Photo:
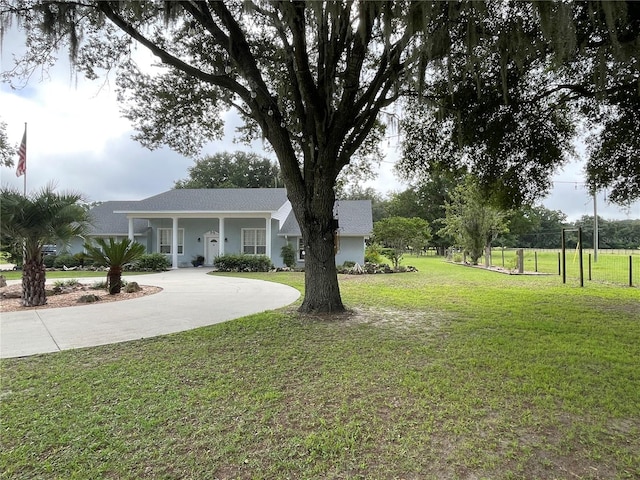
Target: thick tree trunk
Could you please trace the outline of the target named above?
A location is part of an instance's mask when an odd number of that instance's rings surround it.
[[[343,312],[345,309],[341,299],[335,262],[335,223],[333,214],[334,206],[334,199],[333,188],[331,187],[323,191],[317,191],[311,200],[292,203],[300,225],[305,248],[305,296],[299,311],[305,313],[328,313]]]
[[[109,294],[117,294],[121,292],[121,278],[122,268],[118,267],[111,266],[108,272],[107,279],[107,285]]]
[[[46,279],[44,261],[37,259],[28,259],[24,264],[22,278],[22,305],[27,307],[46,305],[46,292],[45,287]]]

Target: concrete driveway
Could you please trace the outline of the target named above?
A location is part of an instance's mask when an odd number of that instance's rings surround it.
[[[0,358],[10,358],[121,342],[178,332],[218,323],[248,315],[282,307],[292,303],[299,298],[301,292],[288,286],[270,282],[248,279],[206,275],[208,270],[200,268],[188,268],[146,275],[138,275],[124,278],[145,285],[162,286],[163,291],[156,294],[123,301],[63,308],[35,309],[0,314]],[[82,283],[94,283],[96,278],[84,279],[77,277]]]

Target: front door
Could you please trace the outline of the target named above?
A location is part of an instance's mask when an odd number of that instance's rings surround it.
[[[207,265],[213,265],[215,259],[219,253],[219,235],[216,231],[215,233],[209,233],[205,234],[204,238],[205,244],[205,253],[204,251],[205,263]]]

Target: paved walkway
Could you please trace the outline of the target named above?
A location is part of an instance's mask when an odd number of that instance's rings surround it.
[[[299,291],[288,286],[264,281],[239,278],[206,275],[208,270],[200,268],[188,268],[147,275],[138,275],[124,278],[145,285],[162,286],[163,292],[130,300],[62,308],[35,309],[0,314],[0,358],[10,358],[127,341],[178,332],[218,323],[248,315],[282,307],[294,302],[300,295]],[[94,283],[98,278],[77,278],[84,283]]]

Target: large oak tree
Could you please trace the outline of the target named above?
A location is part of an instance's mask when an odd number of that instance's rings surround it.
[[[285,185],[305,241],[306,259],[305,296],[301,311],[343,311],[334,261],[334,187],[339,174],[357,159],[367,156],[380,138],[382,121],[394,113],[385,110],[411,90],[426,99],[449,98],[461,91],[467,103],[482,89],[483,93],[472,118],[478,119],[486,106],[500,113],[510,85],[524,74],[535,75],[536,66],[559,69],[570,56],[563,51],[539,64],[535,61],[547,45],[560,43],[562,28],[579,32],[581,17],[574,15],[573,5],[556,7],[565,15],[557,18],[558,29],[537,27],[555,13],[541,3],[388,1],[180,1],[170,2],[17,0],[0,8],[4,19],[17,17],[28,35],[28,52],[14,72],[24,78],[34,66],[51,64],[58,49],[67,47],[75,65],[91,79],[115,68],[125,113],[139,130],[139,141],[151,148],[165,143],[184,154],[195,154],[204,142],[222,135],[222,112],[232,107],[245,119],[245,137],[263,136],[277,156]],[[539,171],[548,172],[561,151],[553,142],[564,139],[572,132],[563,112],[549,110],[546,103],[537,106],[526,91],[513,106],[512,118],[525,120],[530,127],[550,112],[559,135],[549,134],[548,151],[539,158]],[[617,28],[624,28],[626,10],[592,5],[598,15],[603,7],[616,28],[600,32],[604,41],[619,37]],[[139,68],[133,60],[136,44],[147,48],[162,64],[154,69]],[[510,141],[524,143],[532,137],[517,135],[518,125],[504,124],[498,116],[492,129],[506,128]],[[476,70],[484,74],[470,76],[479,87],[475,91],[464,82],[457,88],[461,73]],[[489,171],[499,173],[504,161],[486,155]],[[484,72],[481,67],[486,63],[501,67]],[[466,102],[457,102],[452,109],[463,110]],[[444,90],[438,80],[451,80]]]

